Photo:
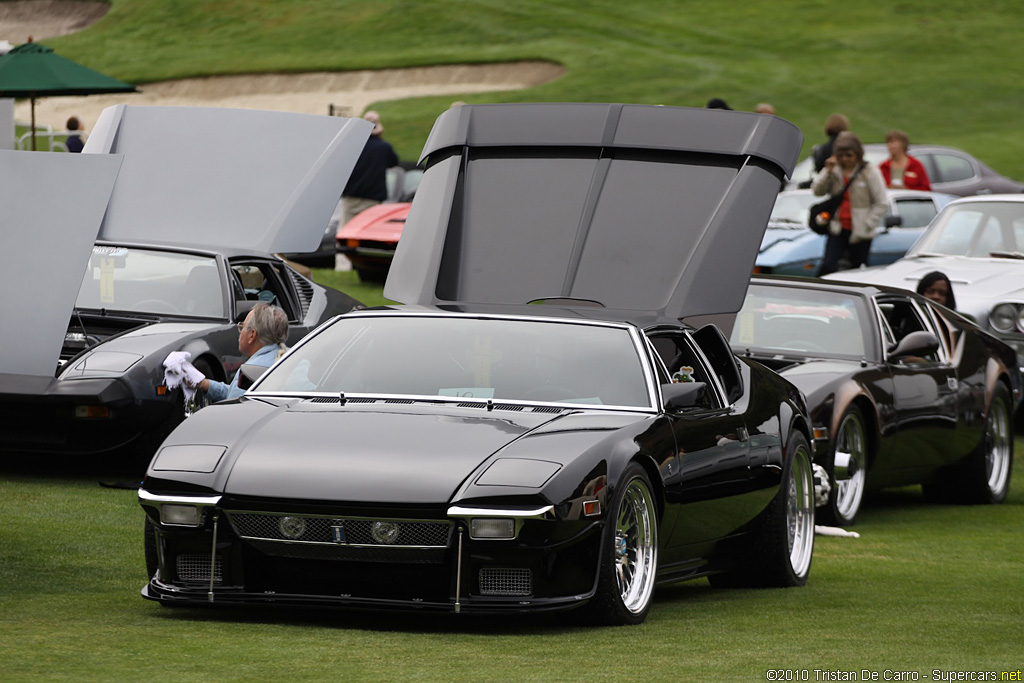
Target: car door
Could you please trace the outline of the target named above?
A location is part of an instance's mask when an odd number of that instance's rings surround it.
[[[896,430],[897,448],[895,457],[877,463],[877,468],[897,474],[900,470],[915,471],[932,468],[947,461],[949,447],[958,423],[958,380],[946,348],[933,321],[925,311],[909,297],[886,293],[875,298],[883,334],[883,355],[892,378],[894,418],[892,424]],[[934,354],[897,357],[895,351],[899,342],[914,332],[929,332],[941,341]]]
[[[668,500],[678,512],[669,536],[664,542],[667,549],[721,538],[736,530],[738,519],[746,519],[746,513],[738,510],[734,496],[740,496],[750,490],[750,438],[742,413],[734,409],[711,361],[689,334],[678,332],[653,335],[651,341],[664,367],[658,370],[664,380],[703,382],[707,385],[703,405],[678,411],[669,411],[667,417],[675,436],[677,451],[674,463],[662,467]]]

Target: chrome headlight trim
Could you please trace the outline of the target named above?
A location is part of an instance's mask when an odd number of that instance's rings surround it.
[[[993,329],[1001,333],[1006,334],[1013,333],[1017,328],[1019,314],[1016,305],[1009,303],[1001,303],[992,308],[989,317],[989,322]]]
[[[549,505],[538,508],[481,508],[457,506],[450,507],[447,512],[449,517],[469,518],[473,517],[516,518],[525,519],[529,518],[540,519],[552,519],[553,505]]]
[[[205,514],[206,509],[216,506],[223,497],[219,495],[207,496],[195,496],[175,495],[171,496],[154,494],[140,488],[138,492],[139,504],[154,510],[162,526],[187,527],[193,528],[203,526]],[[165,505],[171,510],[191,507],[195,509],[196,513],[194,522],[169,522],[165,521],[163,510]]]
[[[554,505],[548,505],[537,508],[478,508],[458,506],[453,506],[448,509],[448,516],[465,520],[471,539],[479,541],[504,541],[516,539],[525,520],[532,519],[553,519]],[[476,535],[473,531],[485,528],[476,524],[478,519],[482,525],[491,524],[505,520],[511,521],[513,526],[511,535],[496,536],[490,535]]]

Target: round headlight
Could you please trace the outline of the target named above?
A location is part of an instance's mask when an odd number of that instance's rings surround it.
[[[1016,307],[1011,304],[1005,303],[1000,304],[993,308],[990,317],[990,323],[995,330],[1002,333],[1008,333],[1013,332],[1016,328],[1018,317],[1018,312]]]
[[[1024,332],[1024,306],[1022,306],[1018,309],[1017,324],[1017,331]]]
[[[298,517],[282,517],[279,522],[279,529],[284,537],[290,539],[298,539],[303,535],[306,529],[306,524],[305,519]]]

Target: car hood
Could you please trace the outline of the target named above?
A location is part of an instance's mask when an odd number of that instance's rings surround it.
[[[925,274],[939,270],[950,278],[959,311],[974,317],[982,324],[987,321],[990,308],[1001,301],[1024,301],[1024,260],[951,256],[930,256],[926,257],[910,257],[898,260],[887,266],[846,271],[827,276],[825,278],[890,286],[915,291],[918,283]]]
[[[119,105],[104,109],[85,147],[84,153],[123,154],[124,161],[113,190],[100,233],[100,239],[130,242],[152,242],[218,250],[243,248],[268,253],[315,251],[354,165],[373,126],[365,120],[278,112],[219,108],[137,106]]]
[[[351,239],[397,243],[402,234],[411,204],[407,202],[387,202],[369,208],[359,213],[339,229],[336,236],[338,240],[344,240]]]
[[[609,309],[646,312],[673,318],[735,311],[740,309],[765,226],[784,178],[792,171],[803,138],[796,126],[775,117],[731,111],[636,105],[571,103],[546,104],[463,105],[440,115],[422,152],[427,164],[384,290],[389,299],[409,304],[440,305],[455,303],[518,304],[559,297],[595,301]]]
[[[219,327],[225,327],[227,323],[205,323],[163,322],[143,325],[104,341],[96,345],[64,366],[60,374],[60,380],[70,380],[103,377],[116,377],[124,374],[148,357],[156,357],[146,365],[146,370],[163,374],[162,361],[172,350],[177,350],[191,340],[202,336]]]
[[[571,433],[571,443],[560,440],[562,462],[608,435],[610,429],[638,421],[636,414],[602,416],[601,429],[596,429],[592,417],[584,413],[559,414],[418,405],[339,405],[337,401],[322,403],[318,399],[283,402],[272,399],[249,398],[204,409],[178,427],[163,446],[221,443],[229,447],[217,472],[207,475],[176,471],[169,464],[173,450],[161,452],[151,467],[150,476],[161,478],[169,468],[178,480],[191,480],[230,496],[308,500],[342,500],[355,503],[447,504],[469,476],[500,451],[503,456],[536,457],[536,447],[527,443],[516,449],[524,436],[544,433],[556,438]],[[555,461],[549,471],[556,471],[560,465]],[[225,444],[225,436],[235,440]]]
[[[0,287],[5,294],[0,299],[0,312],[9,333],[0,355],[0,375],[11,374],[46,382],[53,379],[64,336],[114,182],[122,163],[121,155],[89,156],[74,154],[46,154],[0,150],[0,229],[7,258],[0,272]]]

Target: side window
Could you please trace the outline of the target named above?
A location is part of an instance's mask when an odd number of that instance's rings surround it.
[[[889,344],[897,344],[910,333],[920,331],[933,332],[924,322],[919,312],[909,300],[899,299],[891,299],[878,302],[885,322],[887,335]],[[939,362],[938,354],[933,354],[926,357],[907,359],[911,362]]]
[[[936,171],[938,180],[942,182],[955,182],[969,180],[975,177],[975,172],[973,166],[968,159],[958,156],[950,154],[935,154],[933,161]]]
[[[897,210],[902,221],[900,227],[905,228],[913,228],[926,226],[935,216],[937,212],[935,204],[931,199],[903,199],[897,201]]]
[[[652,345],[667,370],[668,377],[661,377],[662,382],[675,381],[687,376],[693,381],[707,383],[712,390],[708,396],[714,396],[714,407],[721,407],[714,381],[701,358],[685,334],[656,334],[649,338]]]
[[[281,283],[281,276],[272,264],[264,262],[233,263],[232,268],[241,284],[244,299],[251,301],[261,301],[282,308],[291,320],[295,319],[287,296]]]

